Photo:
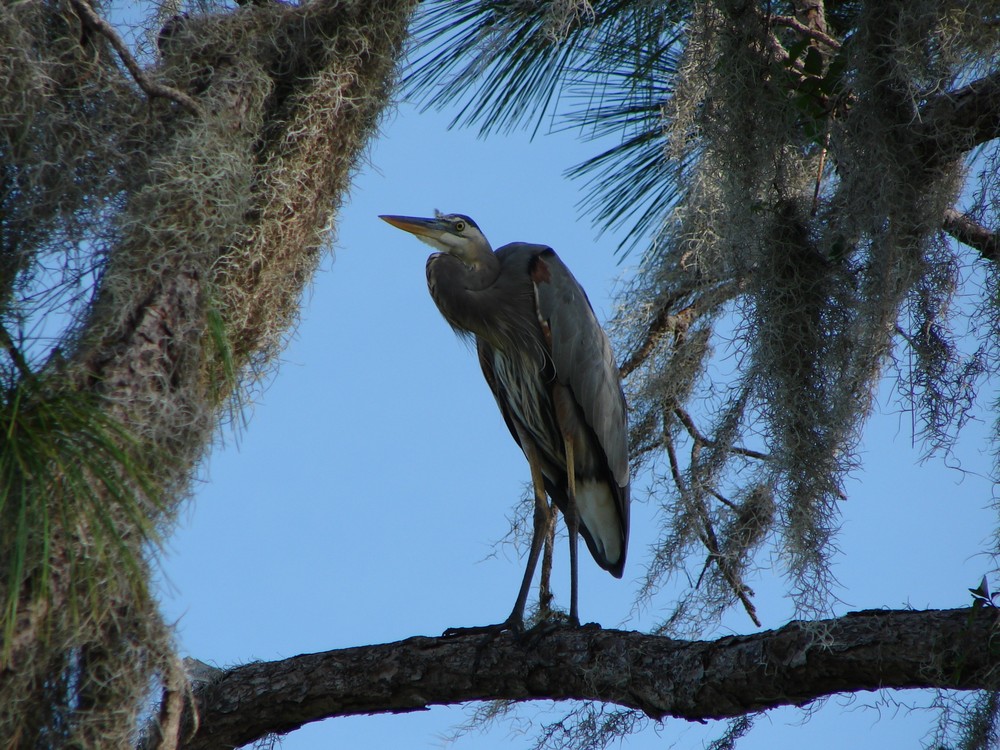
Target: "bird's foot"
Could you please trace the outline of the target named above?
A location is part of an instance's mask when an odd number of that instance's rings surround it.
[[[459,636],[483,634],[494,638],[506,632],[516,635],[524,634],[525,628],[522,618],[512,615],[503,622],[496,624],[481,626],[457,627],[449,628],[444,631],[443,637],[455,637]]]
[[[512,613],[505,621],[496,624],[481,626],[455,627],[446,629],[443,633],[442,637],[455,637],[469,635],[487,635],[494,638],[504,633],[510,633],[517,637],[528,635],[535,637],[563,628],[600,627],[597,623],[590,623],[586,626],[582,626],[578,617],[559,609],[546,608],[542,610],[537,610],[530,616],[527,625],[520,614]]]

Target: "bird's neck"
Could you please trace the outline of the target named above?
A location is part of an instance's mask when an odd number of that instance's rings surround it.
[[[500,263],[493,251],[478,256],[469,263],[446,253],[436,253],[428,258],[426,269],[429,291],[442,314],[456,330],[482,335],[484,323],[483,312],[484,299],[483,294],[491,289],[499,276]]]

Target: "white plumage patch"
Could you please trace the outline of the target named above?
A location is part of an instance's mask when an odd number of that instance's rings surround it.
[[[554,457],[559,457],[562,453],[562,444],[550,445],[545,440],[549,435],[558,433],[546,418],[546,413],[552,410],[547,398],[542,401],[545,391],[542,386],[541,371],[544,366],[544,352],[536,351],[537,359],[522,353],[516,361],[509,360],[498,348],[494,352],[493,365],[498,381],[505,392],[507,405],[518,423],[526,430],[543,451]],[[525,377],[526,373],[538,373],[538,378]]]
[[[602,552],[607,562],[612,566],[622,558],[621,535],[616,502],[608,486],[601,482],[587,481],[577,482],[577,505],[582,523],[586,526],[597,546]]]

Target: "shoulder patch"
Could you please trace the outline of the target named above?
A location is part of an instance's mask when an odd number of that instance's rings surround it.
[[[533,257],[529,265],[529,273],[532,280],[535,284],[544,283],[549,283],[551,280],[551,274],[548,266],[539,254]]]

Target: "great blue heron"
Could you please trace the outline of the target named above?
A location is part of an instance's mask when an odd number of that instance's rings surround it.
[[[426,269],[429,290],[442,315],[459,335],[475,335],[480,364],[508,427],[528,459],[534,492],[534,529],[525,572],[513,611],[497,628],[521,630],[526,602],[549,520],[546,492],[565,516],[569,533],[571,578],[570,620],[578,624],[577,563],[577,532],[581,532],[595,561],[617,578],[623,575],[629,528],[629,471],[626,434],[626,406],[610,344],[595,316],[584,290],[552,249],[541,244],[511,243],[494,251],[474,220],[462,214],[438,215],[434,218],[383,215],[379,218],[418,237],[437,251],[428,258]]]

